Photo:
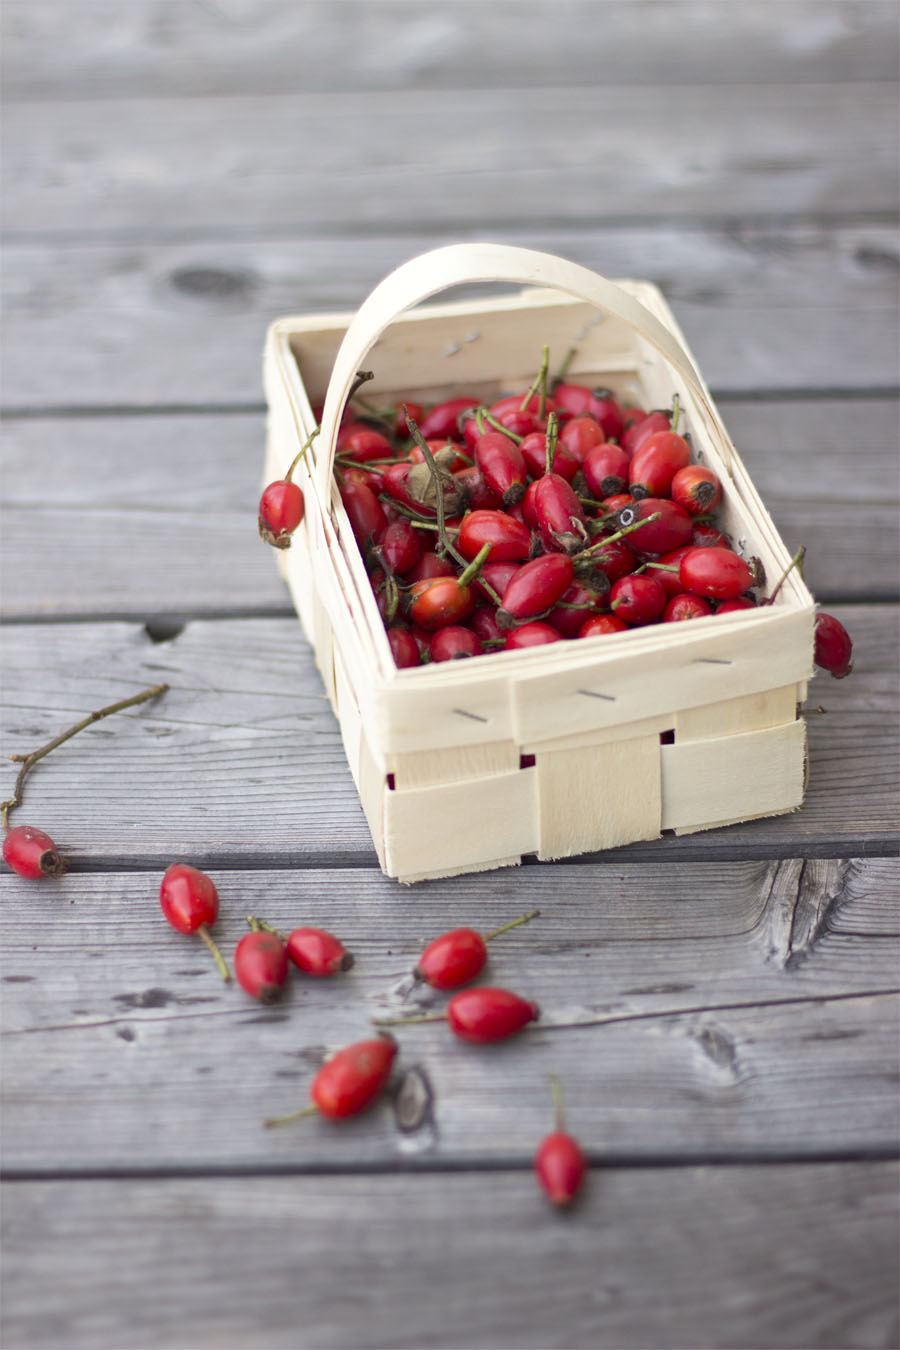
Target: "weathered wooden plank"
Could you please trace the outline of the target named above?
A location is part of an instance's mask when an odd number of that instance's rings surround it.
[[[564,80],[571,86],[595,83],[599,71],[606,86],[657,83],[784,82],[896,78],[897,14],[891,0],[770,0],[747,7],[722,6],[719,0],[651,0],[623,6],[588,0],[558,0],[551,10],[521,2],[485,5],[478,0],[457,0],[452,7],[423,0],[307,0],[301,7],[287,0],[260,0],[255,4],[185,5],[178,0],[131,0],[126,7],[113,0],[5,0],[3,80],[6,98],[83,98],[85,90],[108,97],[292,93],[302,69],[304,90],[352,92],[401,87],[417,90],[532,87]]]
[[[154,644],[141,624],[21,625],[4,629],[4,752],[30,751],[93,709],[165,678],[173,687],[163,699],[86,731],[36,770],[28,781],[27,813],[82,865],[152,865],[181,853],[221,864],[240,860],[290,866],[300,861],[327,866],[354,859],[371,866],[375,854],[329,706],[298,623],[289,618],[193,622],[170,640]],[[896,838],[896,620],[893,608],[837,608],[856,641],[856,668],[851,678],[837,682],[822,674],[811,686],[809,705],[828,709],[809,717],[810,787],[799,813],[674,839],[668,838],[604,855],[609,861],[730,856],[836,855],[885,851]]]
[[[480,232],[512,222],[539,228],[548,218],[580,225],[610,216],[651,221],[707,216],[737,218],[807,213],[895,212],[898,186],[896,88],[889,82],[699,86],[693,83],[632,88],[625,137],[609,133],[623,115],[623,90],[603,83],[512,91],[491,84],[460,93],[457,89],[315,92],[231,97],[10,102],[6,111],[4,221],[9,230],[65,236],[75,231],[108,238],[114,231],[146,231],[147,222],[165,222],[171,231],[259,231],[259,223],[307,234],[332,230],[377,232],[409,214],[417,224],[445,231],[451,222],[478,220]]]
[[[890,1347],[896,1344],[896,1169],[890,1162],[848,1165],[600,1171],[591,1176],[581,1204],[567,1221],[548,1213],[528,1173],[181,1180],[113,1183],[64,1181],[7,1185],[4,1195],[7,1344],[55,1350],[144,1350],[153,1347],[248,1345],[261,1348],[478,1347],[652,1348],[724,1348]]]
[[[176,609],[184,614],[285,605],[288,599],[267,551],[260,546],[253,523],[266,437],[262,413],[196,415],[10,419],[5,426],[3,459],[5,511],[0,539],[4,615],[8,618],[90,613],[146,615]],[[806,580],[820,600],[896,597],[898,569],[895,486],[896,405],[890,400],[812,400],[751,404],[725,399],[720,408],[761,493],[791,549],[807,544]]]
[[[661,284],[712,389],[731,391],[894,388],[897,369],[896,301],[897,255],[895,231],[888,225],[868,224],[826,229],[793,223],[716,229],[594,225],[589,232],[534,226],[476,227],[469,222],[457,230],[443,223],[439,235],[373,235],[361,247],[357,238],[214,240],[111,246],[8,244],[4,271],[5,319],[1,335],[5,375],[5,403],[8,408],[257,405],[261,399],[260,358],[266,325],[279,314],[356,308],[381,277],[408,258],[440,243],[483,235],[559,253],[609,276],[641,276]]]
[[[200,943],[169,930],[157,905],[161,873],[77,876],[39,887],[5,875],[4,1153],[8,1169],[184,1166],[183,1140],[192,1139],[191,1166],[338,1165],[395,1158],[410,1152],[439,1161],[526,1158],[547,1117],[549,1071],[562,1077],[571,1126],[590,1149],[610,1159],[805,1155],[890,1148],[897,1137],[897,959],[900,935],[897,860],[811,863],[774,863],[544,868],[422,885],[413,896],[377,875],[354,872],[213,872],[222,903],[216,933],[229,959],[252,911],[284,930],[307,922],[337,930],[358,959],[350,973],[327,982],[295,979],[283,1003],[263,1010],[234,985],[225,986]],[[542,1019],[515,1042],[479,1050],[456,1041],[442,1024],[399,1027],[398,1080],[414,1068],[429,1098],[416,1128],[406,1129],[389,1101],[343,1130],[321,1121],[266,1131],[261,1121],[303,1104],[314,1068],[327,1051],[371,1033],[369,1019],[441,1011],[446,997],[408,980],[424,939],[462,922],[487,930],[537,905],[541,917],[495,941],[488,978],[538,1000]]]

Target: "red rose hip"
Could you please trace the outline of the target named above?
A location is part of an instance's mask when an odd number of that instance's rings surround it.
[[[50,876],[61,876],[68,866],[59,853],[53,840],[44,832],[31,826],[17,826],[9,829],[4,837],[2,851],[4,860],[14,872],[26,879],[39,879]]]

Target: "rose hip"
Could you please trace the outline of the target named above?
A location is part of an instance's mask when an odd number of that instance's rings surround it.
[[[44,832],[31,826],[16,826],[8,830],[4,838],[2,852],[3,858],[14,872],[26,879],[39,879],[50,876],[61,876],[67,869],[67,864],[60,855],[53,840]]]
[[[461,584],[457,576],[439,576],[415,582],[409,592],[409,615],[413,623],[431,633],[444,626],[461,623],[471,614],[475,604],[472,588],[467,584]]]
[[[504,644],[506,650],[518,650],[552,643],[563,640],[560,632],[548,623],[540,621],[530,621],[509,631]]]
[[[662,615],[662,622],[676,622],[705,617],[712,614],[712,607],[708,600],[696,595],[687,593],[681,593],[672,597],[667,603]]]
[[[687,464],[675,473],[671,483],[670,492],[673,499],[693,516],[699,515],[712,510],[720,503],[722,494],[721,482],[715,473],[697,464]]]
[[[349,970],[354,964],[354,958],[335,935],[324,929],[313,927],[298,927],[291,932],[286,941],[286,953],[289,960],[297,969],[310,976],[324,978]]]
[[[704,597],[723,600],[734,599],[753,586],[753,577],[749,567],[739,555],[726,548],[714,546],[710,547],[691,547],[682,559],[679,573],[683,589]]]
[[[215,885],[205,873],[185,863],[173,863],[165,872],[160,889],[160,905],[167,920],[180,934],[199,935],[215,959],[224,980],[228,981],[230,977],[227,967],[208,930],[217,918],[219,905],[218,895]]]
[[[531,548],[531,533],[527,527],[501,510],[490,511],[473,510],[463,518],[456,543],[459,552],[468,560],[474,559],[486,543],[491,547],[486,559],[489,563],[520,561],[528,558]]]
[[[528,475],[526,464],[522,454],[517,445],[506,435],[497,431],[487,433],[479,438],[475,446],[476,463],[487,486],[500,497],[503,505],[508,508],[521,500],[525,493]]]
[[[610,590],[610,607],[616,616],[624,620],[631,626],[640,626],[651,623],[660,618],[666,605],[666,593],[660,582],[654,577],[648,574],[631,574],[616,581]]]
[[[323,1064],[314,1078],[310,1088],[311,1104],[288,1115],[272,1118],[265,1122],[267,1127],[281,1126],[318,1112],[330,1119],[343,1119],[356,1115],[372,1105],[387,1084],[398,1048],[392,1036],[382,1034],[375,1038],[356,1042],[341,1049]]]
[[[582,463],[582,471],[586,485],[593,496],[602,499],[622,492],[628,484],[630,471],[630,461],[628,455],[620,446],[609,443],[601,443],[589,450]]]
[[[460,416],[467,410],[478,406],[479,402],[475,397],[461,396],[444,401],[434,406],[424,417],[419,424],[419,429],[426,440],[431,439],[451,439],[458,440],[460,436]]]
[[[574,570],[571,558],[565,553],[549,553],[540,556],[522,565],[510,580],[503,593],[503,604],[498,616],[501,626],[505,626],[505,620],[527,620],[551,609],[562,597],[573,581]]]
[[[672,431],[656,432],[644,441],[632,457],[629,474],[629,487],[634,498],[649,497],[658,498],[668,494],[677,471],[688,465],[690,460],[690,447],[683,437]]]
[[[290,545],[292,535],[303,519],[305,506],[303,492],[295,483],[285,480],[277,480],[266,487],[261,495],[258,511],[258,532],[264,541],[279,549],[287,549]]]
[[[564,1129],[561,1092],[556,1076],[551,1076],[554,1103],[555,1129],[542,1140],[535,1155],[534,1166],[538,1181],[551,1203],[562,1207],[570,1205],[574,1200],[583,1182],[588,1167],[580,1143]]]
[[[627,631],[628,625],[620,618],[613,614],[604,614],[589,617],[579,630],[578,637],[583,638],[604,635],[616,632]]]
[[[630,533],[628,538],[629,546],[645,553],[662,554],[686,544],[691,539],[692,519],[683,508],[666,498],[647,497],[621,509],[618,514],[619,527],[628,527],[639,521],[646,522]],[[649,520],[650,515],[659,519]]]
[[[456,993],[449,1001],[447,1007],[447,1020],[455,1036],[470,1043],[485,1044],[504,1039],[520,1031],[529,1023],[539,1018],[539,1010],[536,1004],[504,989],[487,986],[478,986]]]
[[[585,513],[580,501],[569,483],[558,474],[548,473],[537,480],[534,488],[533,505],[544,548],[550,551],[572,553],[583,547],[586,539]]]
[[[485,934],[466,927],[453,929],[432,940],[424,949],[414,971],[415,977],[435,988],[444,990],[455,989],[475,978],[482,971],[488,960],[488,942],[539,915],[540,910],[533,910]]]
[[[249,995],[265,1004],[273,1003],[281,994],[288,978],[288,958],[284,943],[279,936],[272,932],[259,929],[246,934],[238,943],[233,958],[235,977]]]
[[[418,645],[410,632],[406,629],[395,625],[388,629],[387,635],[394,661],[398,668],[408,668],[420,665],[420,657]]]
[[[476,633],[469,627],[458,625],[449,625],[441,628],[435,633],[430,643],[429,652],[431,661],[438,663],[450,660],[462,659],[481,654],[483,650],[482,644]]]
[[[852,672],[852,642],[844,626],[832,615],[820,612],[816,615],[815,630],[814,660],[819,667],[828,671],[835,678],[843,678]]]

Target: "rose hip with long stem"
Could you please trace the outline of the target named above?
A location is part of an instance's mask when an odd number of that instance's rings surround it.
[[[578,1141],[564,1130],[562,1098],[562,1092],[556,1075],[551,1075],[555,1122],[555,1130],[543,1138],[535,1154],[534,1165],[538,1180],[549,1200],[558,1207],[566,1207],[573,1202],[583,1182],[587,1168],[586,1159]]]
[[[485,1044],[501,1040],[513,1035],[541,1016],[537,1004],[505,989],[489,986],[477,986],[454,994],[448,1002],[445,1014],[426,1014],[394,1019],[376,1019],[375,1024],[381,1026],[405,1025],[446,1020],[452,1032],[459,1038],[470,1043]]]
[[[424,949],[414,970],[415,978],[441,990],[455,989],[473,979],[482,971],[488,960],[487,942],[539,916],[541,911],[535,909],[484,934],[467,927],[454,928],[432,940]]]
[[[161,683],[91,713],[38,749],[27,754],[18,753],[9,756],[11,761],[22,764],[16,779],[12,797],[0,805],[0,823],[4,831],[3,856],[8,865],[21,876],[30,879],[61,875],[68,867],[49,835],[31,826],[9,827],[9,813],[20,805],[26,778],[33,766],[55,749],[92,724],[129,707],[138,705],[168,690],[169,684]]]
[[[332,1119],[342,1119],[359,1113],[373,1103],[387,1083],[398,1048],[395,1039],[388,1034],[381,1034],[376,1038],[356,1042],[338,1051],[319,1070],[310,1086],[310,1104],[294,1112],[265,1120],[266,1127],[276,1127],[291,1123],[318,1112]]]
[[[160,890],[160,904],[167,921],[181,934],[199,936],[214,958],[224,981],[230,981],[230,974],[220,951],[211,936],[209,928],[217,918],[219,905],[217,889],[211,879],[203,872],[187,864],[178,862],[171,865],[165,872]]]

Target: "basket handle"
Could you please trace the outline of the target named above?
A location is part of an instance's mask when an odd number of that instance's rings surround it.
[[[321,437],[316,458],[316,476],[324,503],[330,500],[330,484],[338,426],[354,380],[376,340],[402,312],[454,285],[497,281],[545,286],[562,291],[590,303],[607,315],[623,320],[661,353],[682,378],[703,409],[715,420],[704,383],[674,335],[646,308],[612,282],[582,266],[551,254],[503,244],[469,242],[442,247],[412,258],[382,280],[362,304],[347,329],[337,354],[323,408]]]

